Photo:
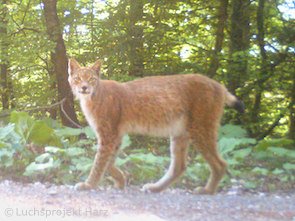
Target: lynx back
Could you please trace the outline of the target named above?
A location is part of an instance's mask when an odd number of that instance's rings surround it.
[[[80,100],[80,104],[88,122],[95,132],[98,139],[98,150],[89,176],[86,181],[76,185],[76,189],[83,190],[97,188],[99,181],[106,170],[114,178],[116,185],[123,190],[126,183],[123,173],[113,165],[119,150],[122,138],[125,134],[134,133],[165,137],[170,137],[170,146],[171,160],[169,168],[165,175],[157,182],[144,185],[143,189],[147,191],[158,192],[163,190],[173,183],[182,175],[186,168],[186,160],[190,144],[197,149],[210,166],[211,172],[209,180],[206,186],[198,189],[198,193],[207,194],[213,194],[216,190],[219,182],[226,170],[226,163],[219,155],[216,142],[219,122],[223,112],[224,104],[242,110],[241,104],[236,97],[229,93],[225,87],[217,82],[204,76],[196,74],[148,77],[133,81],[124,83],[100,79],[101,61],[96,61],[90,68],[82,67],[73,59],[69,60],[69,82],[75,96]]]

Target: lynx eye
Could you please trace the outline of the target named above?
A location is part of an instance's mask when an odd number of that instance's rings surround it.
[[[77,77],[76,78],[75,76],[74,81],[79,82],[81,82],[81,78]]]
[[[90,77],[88,80],[89,83],[92,83],[96,81],[97,80],[93,77]]]

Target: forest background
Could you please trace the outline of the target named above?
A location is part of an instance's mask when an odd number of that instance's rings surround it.
[[[24,175],[45,180],[55,176],[55,181],[60,183],[75,182],[87,173],[91,164],[91,153],[87,152],[87,147],[91,149],[95,141],[82,114],[78,104],[74,99],[67,81],[67,63],[69,57],[73,57],[83,65],[89,65],[99,58],[103,60],[103,71],[102,78],[120,81],[126,81],[147,76],[194,73],[201,73],[222,83],[244,103],[246,111],[242,116],[228,109],[222,121],[224,135],[230,139],[219,140],[219,146],[225,158],[237,160],[229,163],[232,167],[232,174],[241,175],[242,160],[249,159],[254,162],[250,170],[253,176],[264,175],[283,176],[286,182],[294,179],[295,159],[295,2],[291,0],[181,0],[177,1],[165,0],[58,0],[1,0],[0,13],[0,72],[1,119],[0,144],[1,168],[5,168],[5,176],[13,170],[18,175]],[[118,160],[118,164],[132,171],[130,164],[135,164],[144,173],[133,179],[155,175],[153,171],[166,168],[169,152],[166,142],[152,139],[147,141],[143,137],[126,137],[123,146],[128,154]],[[276,160],[268,165],[263,163],[274,156]],[[195,178],[193,169],[188,172],[188,178]],[[145,167],[138,162],[142,160],[152,164]],[[92,143],[83,140],[83,134],[92,139]],[[153,158],[163,153],[163,157]],[[40,176],[49,173],[53,176]],[[247,182],[250,188],[253,182]]]

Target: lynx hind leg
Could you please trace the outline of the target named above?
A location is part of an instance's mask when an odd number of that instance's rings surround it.
[[[157,182],[144,185],[142,189],[144,191],[159,192],[163,190],[173,183],[182,175],[186,168],[186,159],[189,146],[189,141],[188,136],[181,136],[177,137],[171,137],[170,139],[171,145],[170,143],[170,148],[171,160],[169,168],[165,175]]]
[[[126,185],[126,180],[124,174],[116,167],[115,166],[115,160],[117,155],[115,156],[114,156],[112,160],[111,159],[109,166],[108,164],[107,173],[114,179],[115,185],[116,187],[122,190],[124,190]],[[119,149],[118,147],[117,149]]]
[[[210,168],[210,176],[208,181],[205,187],[204,188],[200,187],[196,189],[196,192],[200,194],[214,194],[216,190],[221,179],[225,173],[226,171],[226,163],[221,157],[218,152],[217,145],[216,136],[212,135],[207,135],[207,137],[203,137],[197,136],[192,139],[193,141],[193,145],[206,161],[209,164]]]

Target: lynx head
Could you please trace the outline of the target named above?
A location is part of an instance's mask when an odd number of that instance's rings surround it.
[[[101,60],[97,60],[90,68],[85,67],[81,67],[75,59],[71,58],[69,61],[68,67],[68,71],[69,75],[68,80],[71,87],[74,95],[79,99],[93,95],[96,91],[98,87],[99,83],[99,79],[101,68]]]

